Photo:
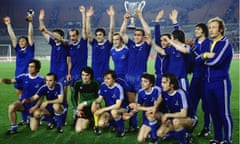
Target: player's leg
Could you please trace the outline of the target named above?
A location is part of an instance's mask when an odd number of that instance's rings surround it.
[[[63,112],[64,110],[63,105],[59,104],[54,104],[51,106],[53,106],[55,118],[56,118],[57,126],[57,130],[60,134],[61,133],[63,132],[62,128],[63,122]]]
[[[150,127],[144,124],[143,124],[140,129],[138,135],[137,139],[139,143],[140,142],[144,142],[148,137],[149,132],[150,134],[151,128]]]
[[[122,108],[118,110],[113,110],[112,109],[111,114],[114,120],[114,122],[117,128],[117,137],[123,137],[125,135],[124,130],[124,121],[122,115],[122,114],[124,111],[124,109]]]
[[[76,122],[75,129],[76,132],[79,133],[86,129],[87,129],[87,128],[89,124],[89,120],[85,118],[78,118]]]
[[[11,124],[11,126],[9,130],[8,129],[7,134],[12,134],[17,132],[17,126],[16,122],[17,120],[17,116],[16,111],[24,111],[25,109],[21,102],[19,101],[17,101],[9,105],[8,110],[8,114],[9,120]]]
[[[164,138],[169,132],[174,131],[174,128],[172,123],[169,119],[166,123],[162,123],[162,124],[158,130],[157,131],[157,136],[161,137],[159,138]]]
[[[179,143],[184,144],[186,143],[186,130],[181,123],[181,121],[182,119],[175,118],[174,120],[173,118],[173,124],[175,135],[179,142]]]
[[[109,121],[111,117],[109,112],[106,112],[102,113],[99,117],[98,126],[101,127],[106,127],[107,126]]]
[[[230,105],[231,87],[231,83],[229,79],[224,79],[223,81],[219,81],[217,85],[218,85],[219,89],[215,91],[215,95],[217,96],[217,109],[219,110],[215,112],[219,114],[221,120],[221,124],[223,128],[223,133],[224,135],[223,140],[228,143],[231,143],[232,139],[233,123],[232,117],[230,109]]]

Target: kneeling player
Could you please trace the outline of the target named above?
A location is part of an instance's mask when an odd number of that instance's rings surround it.
[[[155,79],[154,75],[153,75],[146,73],[141,76],[141,88],[138,92],[138,97],[137,104],[135,103],[131,103],[129,106],[135,110],[133,111],[143,111],[143,123],[140,129],[138,136],[138,141],[140,142],[144,142],[147,138],[149,134],[151,138],[151,143],[157,143],[157,135],[156,133],[158,125],[157,121],[155,118],[155,113],[160,100],[161,95],[161,91],[160,87],[154,86],[155,80]]]
[[[74,104],[77,104],[79,100],[79,103],[77,107],[77,111],[75,119],[76,124],[75,125],[75,131],[77,132],[81,132],[88,127],[89,123],[93,122],[93,116],[91,111],[91,107],[92,103],[98,96],[99,83],[97,81],[93,80],[93,71],[90,67],[86,67],[81,70],[81,77],[82,79],[75,82],[73,90],[73,96],[75,101]]]
[[[55,74],[53,73],[48,73],[46,76],[46,84],[39,88],[39,89],[35,95],[29,99],[25,99],[24,102],[26,103],[29,101],[34,101],[38,99],[42,96],[46,96],[46,101],[45,101],[41,104],[40,108],[36,110],[33,114],[34,117],[30,119],[32,123],[31,123],[30,127],[33,131],[37,130],[40,118],[44,117],[43,119],[49,122],[48,127],[48,129],[52,129],[53,128],[55,124],[55,120],[53,118],[54,115],[57,123],[57,131],[60,133],[64,132],[63,131],[62,127],[63,119],[63,109],[64,111],[63,102],[63,87],[61,83],[58,83],[56,82],[57,78]]]
[[[180,144],[186,144],[186,130],[192,130],[196,125],[197,121],[196,117],[192,116],[191,118],[191,113],[188,113],[188,109],[189,107],[186,94],[182,89],[179,89],[178,82],[176,76],[172,74],[166,73],[167,74],[163,74],[161,83],[163,92],[162,93],[162,99],[161,99],[164,103],[167,112],[163,114],[161,120],[162,124],[158,130],[157,133],[158,136],[163,138],[170,134],[179,141]]]
[[[117,135],[118,137],[122,137],[125,135],[124,130],[124,122],[121,115],[125,110],[123,107],[124,94],[122,86],[120,84],[116,83],[116,74],[112,71],[110,70],[104,73],[104,82],[101,84],[99,92],[99,97],[93,102],[92,107],[92,111],[94,115],[95,127],[95,132],[98,136],[101,132],[99,128],[100,127],[106,127],[108,126],[111,119],[114,119],[113,123],[117,128],[118,131]],[[106,106],[102,108],[100,107],[100,103],[104,100]]]

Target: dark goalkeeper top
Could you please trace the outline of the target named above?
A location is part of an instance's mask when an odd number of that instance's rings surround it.
[[[82,80],[79,80],[75,82],[73,92],[73,97],[75,98],[74,101],[75,101],[74,104],[77,104],[73,107],[76,107],[77,105],[79,103],[86,102],[88,107],[90,107],[93,101],[98,97],[99,83],[97,81],[93,80],[90,83],[86,84],[85,82],[84,84]]]

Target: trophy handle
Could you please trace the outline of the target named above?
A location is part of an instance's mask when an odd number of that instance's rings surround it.
[[[125,0],[124,2],[124,6],[126,11],[130,11],[128,9],[128,4],[129,2]]]
[[[138,9],[142,11],[146,3],[146,1],[143,0],[143,2],[142,0],[138,6]]]

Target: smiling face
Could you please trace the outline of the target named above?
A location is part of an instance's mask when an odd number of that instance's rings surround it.
[[[115,48],[121,48],[122,46],[122,41],[120,35],[114,35],[113,38],[113,44]]]
[[[198,27],[195,27],[194,34],[196,38],[199,38],[203,36],[203,32],[202,28]]]
[[[144,36],[143,32],[139,30],[136,30],[134,33],[134,42],[137,44],[139,44],[143,42]]]
[[[69,37],[71,42],[76,43],[78,42],[79,38],[79,34],[76,33],[78,32],[74,30],[70,30],[69,33]]]
[[[20,37],[18,43],[20,47],[21,48],[26,48],[28,46],[28,42],[26,38],[21,37],[21,39]]]

